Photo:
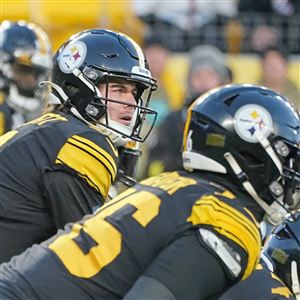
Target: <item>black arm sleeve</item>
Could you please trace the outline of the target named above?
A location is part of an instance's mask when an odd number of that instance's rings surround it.
[[[225,290],[229,284],[227,276],[218,260],[200,243],[195,232],[194,234],[182,237],[175,241],[160,253],[136,282],[125,297],[125,299],[151,299],[156,298],[157,294],[153,286],[155,285],[164,297],[160,297],[168,300],[179,299],[205,299],[207,298],[214,299],[214,295],[218,294]],[[146,278],[153,278],[152,282]]]
[[[80,220],[84,215],[92,213],[96,209],[105,201],[102,196],[78,178],[62,171],[57,171],[51,172],[49,171],[44,173],[44,184],[45,190],[44,192],[47,200],[57,229],[62,228],[66,223],[73,222]]]

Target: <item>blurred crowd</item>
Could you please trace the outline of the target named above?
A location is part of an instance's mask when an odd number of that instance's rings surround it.
[[[159,88],[153,94],[151,107],[158,112],[158,118],[152,135],[142,147],[143,157],[139,162],[136,175],[140,179],[166,171],[177,169],[181,164],[180,152],[181,142],[178,132],[182,132],[187,106],[209,89],[230,83],[258,83],[281,93],[287,97],[300,109],[300,39],[299,35],[300,23],[300,2],[295,0],[269,0],[253,1],[249,0],[205,1],[196,0],[176,1],[176,5],[171,1],[144,1],[136,0],[79,2],[63,1],[59,5],[55,2],[45,1],[19,1],[17,6],[11,2],[4,0],[1,19],[30,21],[40,26],[49,36],[53,51],[71,34],[89,28],[108,28],[126,33],[143,45],[153,77],[157,79]]]

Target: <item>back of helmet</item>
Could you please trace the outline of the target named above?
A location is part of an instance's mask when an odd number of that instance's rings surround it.
[[[289,101],[280,95],[263,87],[248,85],[230,85],[209,92],[197,99],[191,107],[188,114],[183,141],[183,163],[185,168],[189,170],[203,170],[225,174],[234,182],[248,192],[253,199],[273,218],[272,222],[276,224],[282,222],[285,213],[284,209],[295,208],[299,203],[298,199],[300,178],[299,160],[300,124],[298,113]],[[269,206],[276,202],[275,208]]]

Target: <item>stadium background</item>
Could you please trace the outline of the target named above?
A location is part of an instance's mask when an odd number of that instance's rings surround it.
[[[139,18],[135,14],[133,9],[131,0],[105,1],[66,1],[46,0],[42,1],[30,0],[1,0],[1,21],[5,19],[12,20],[17,20],[21,19],[34,22],[42,27],[49,34],[53,47],[54,52],[62,42],[72,34],[85,29],[98,27],[109,28],[124,32],[143,44],[143,38],[147,25]],[[204,36],[209,36],[211,40],[205,40],[205,42],[213,42],[218,39],[227,45],[225,50],[227,54],[228,64],[232,69],[234,76],[234,82],[239,83],[249,82],[254,84],[260,76],[260,64],[259,59],[256,54],[251,53],[247,47],[247,26],[251,26],[255,22],[264,22],[269,16],[250,13],[242,15],[243,19],[239,18],[218,22],[209,26],[202,31],[202,42]],[[287,30],[283,37],[287,40],[283,42],[290,48],[291,58],[289,72],[289,77],[300,89],[300,17],[296,15],[283,21],[279,19],[272,20],[275,26],[286,26]],[[184,42],[185,46],[173,47],[172,56],[168,64],[169,71],[174,74],[185,83],[187,68],[187,61],[186,52],[191,46],[189,39]],[[175,39],[183,39],[180,35],[176,34]],[[239,24],[243,24],[242,32]]]

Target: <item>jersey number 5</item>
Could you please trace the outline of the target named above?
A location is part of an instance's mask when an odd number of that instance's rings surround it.
[[[151,193],[146,191],[135,192],[134,188],[130,190],[132,194],[127,197],[123,200],[118,199],[114,199],[112,204],[109,202],[99,210],[97,214],[88,219],[81,224],[77,223],[74,224],[70,233],[59,236],[55,241],[48,246],[53,250],[70,273],[81,278],[89,278],[97,274],[104,267],[116,259],[121,252],[122,240],[122,233],[108,221],[113,221],[116,217],[121,218],[123,214],[130,212],[132,217],[142,226],[146,227],[150,221],[158,215],[161,201],[158,197]],[[79,239],[83,247],[79,247],[78,242]]]

